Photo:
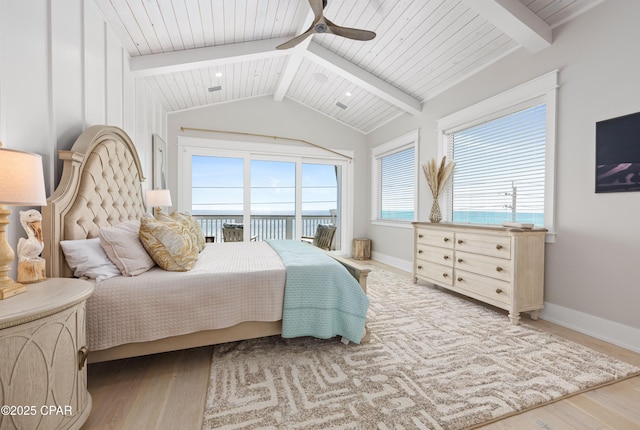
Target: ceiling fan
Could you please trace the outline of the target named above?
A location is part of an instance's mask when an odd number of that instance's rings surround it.
[[[375,32],[370,31],[339,26],[332,22],[324,16],[323,11],[327,4],[327,0],[309,0],[311,8],[315,16],[312,24],[307,31],[276,47],[278,49],[288,49],[294,47],[312,34],[321,33],[326,33],[356,40],[365,41],[373,39],[376,35]]]

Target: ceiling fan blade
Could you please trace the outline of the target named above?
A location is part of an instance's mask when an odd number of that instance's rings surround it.
[[[314,14],[314,23],[318,21],[323,15],[323,10],[326,3],[323,2],[323,0],[309,0],[309,3],[312,10]]]
[[[356,40],[367,41],[376,37],[376,33],[366,30],[338,26],[323,16],[323,10],[326,5],[327,0],[308,0],[315,17],[314,21],[307,31],[296,37],[276,47],[276,49],[283,50],[293,48],[314,33],[328,33]]]
[[[294,47],[300,43],[305,39],[314,33],[315,33],[314,26],[312,25],[307,31],[298,36],[297,36],[290,40],[277,46],[276,49],[282,50],[287,49],[293,48]]]
[[[376,33],[372,31],[352,28],[339,26],[325,18],[325,22],[327,23],[328,27],[328,32],[332,33],[332,34],[356,40],[365,41],[370,40],[376,37]]]

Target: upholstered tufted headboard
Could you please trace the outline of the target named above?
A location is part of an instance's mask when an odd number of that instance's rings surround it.
[[[97,237],[101,227],[118,224],[131,219],[139,219],[145,212],[141,184],[144,179],[140,162],[134,144],[126,133],[118,127],[98,125],[89,128],[79,136],[70,151],[59,151],[59,158],[64,161],[62,178],[56,190],[48,200],[47,206],[42,208],[45,247],[42,254],[47,263],[47,277],[72,277],[72,273],[66,263],[60,244],[60,240],[73,240]]]

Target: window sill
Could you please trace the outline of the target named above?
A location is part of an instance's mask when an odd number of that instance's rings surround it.
[[[546,234],[545,239],[545,243],[555,243],[556,241],[556,232],[548,231]]]
[[[413,227],[412,222],[414,221],[402,221],[384,220],[375,219],[371,220],[371,225],[376,225],[388,227],[394,227],[399,228],[412,229]]]

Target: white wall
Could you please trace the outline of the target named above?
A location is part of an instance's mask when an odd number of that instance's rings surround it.
[[[625,0],[609,0],[568,23],[555,29],[553,45],[536,55],[520,50],[424,105],[421,117],[403,117],[369,136],[369,145],[374,146],[417,127],[422,127],[421,162],[436,155],[435,120],[554,69],[559,69],[560,88],[558,92],[557,143],[556,214],[557,234],[556,243],[546,245],[545,301],[548,305],[543,317],[597,336],[640,350],[640,270],[637,265],[640,254],[640,193],[595,194],[595,122],[640,111],[640,58],[638,54],[640,2]],[[411,232],[369,225],[368,232],[382,257],[411,263]],[[431,201],[425,179],[420,180],[420,219],[426,221]]]
[[[129,57],[93,0],[1,0],[0,5],[0,139],[5,147],[37,153],[43,157],[47,195],[51,194],[60,178],[62,165],[57,159],[57,150],[69,150],[76,139],[87,127],[97,124],[107,124],[121,127],[135,139],[147,177],[151,177],[151,133],[166,134],[166,115],[155,99],[150,95],[145,83],[134,79],[129,70]],[[15,249],[18,237],[24,236],[14,209],[8,231],[9,243]]]
[[[179,132],[179,127],[188,127],[260,134],[300,139],[332,149],[349,149],[355,151],[354,160],[355,190],[354,214],[357,221],[353,227],[354,237],[362,236],[366,230],[365,215],[369,213],[366,196],[369,192],[367,175],[368,151],[364,135],[355,130],[288,99],[276,103],[270,95],[241,101],[169,114],[168,125],[168,156],[170,160],[168,175],[172,195],[177,195],[177,138],[179,134],[211,138],[212,134],[193,132]],[[276,143],[285,145],[290,143],[280,140]],[[291,145],[299,145],[295,141]]]

